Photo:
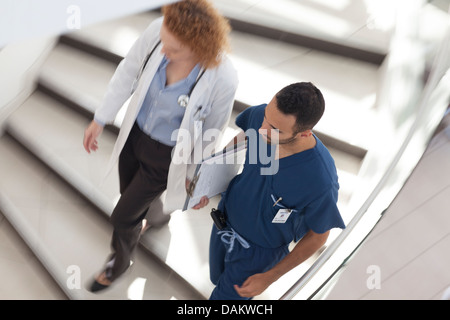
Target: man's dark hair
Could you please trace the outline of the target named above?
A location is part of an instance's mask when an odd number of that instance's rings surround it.
[[[279,91],[276,95],[277,108],[284,114],[289,115],[294,115],[296,118],[296,124],[295,131],[300,132],[311,129],[320,121],[325,109],[325,102],[321,91],[310,82],[302,82],[298,83],[295,83],[288,86]]]

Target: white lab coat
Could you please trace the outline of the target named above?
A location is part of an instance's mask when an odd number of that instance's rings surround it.
[[[194,114],[196,119],[201,118],[205,119],[202,126],[204,132],[212,127],[224,131],[230,118],[238,82],[237,73],[229,59],[224,55],[223,62],[216,68],[207,70],[197,84],[192,94],[183,119],[180,128],[189,131],[194,143],[191,144],[191,153],[196,148],[204,148],[208,145],[201,141],[202,135],[194,135]],[[96,112],[96,117],[106,123],[112,123],[121,107],[130,97],[132,86],[145,58],[155,46],[158,41],[163,20],[162,16],[150,24],[143,34],[134,44],[127,55],[120,63],[110,82],[103,102]],[[107,174],[114,167],[135,121],[148,89],[155,74],[163,58],[163,54],[160,52],[161,46],[159,46],[152,55],[130,101],[116,142],[107,169]],[[164,204],[164,212],[169,213],[182,207],[186,198],[185,179],[191,177],[195,166],[191,164],[177,164],[172,161],[169,169],[168,182]],[[180,154],[180,140],[174,148],[174,154]],[[215,141],[217,146],[221,141]],[[203,107],[198,111],[199,106]]]

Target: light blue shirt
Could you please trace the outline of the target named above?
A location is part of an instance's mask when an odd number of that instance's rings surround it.
[[[200,69],[199,65],[195,66],[188,77],[166,87],[166,69],[169,62],[165,56],[152,81],[141,108],[137,117],[137,122],[141,130],[155,140],[169,146],[175,146],[177,139],[171,140],[172,131],[179,129],[186,109],[178,104],[178,98],[182,95],[188,95],[198,76]]]

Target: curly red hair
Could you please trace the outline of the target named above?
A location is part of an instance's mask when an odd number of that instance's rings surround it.
[[[193,52],[199,57],[201,65],[206,68],[214,68],[220,64],[222,54],[229,51],[229,34],[231,30],[229,22],[215,9],[211,3],[206,0],[183,0],[173,4],[167,5],[162,8],[162,12],[164,16],[164,23],[170,32],[178,38],[181,42],[190,47]]]

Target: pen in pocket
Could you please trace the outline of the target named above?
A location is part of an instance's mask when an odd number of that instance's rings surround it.
[[[279,203],[282,199],[282,197],[279,197],[277,201],[273,194],[271,196],[274,203],[273,206],[274,207],[277,205],[281,207],[284,207],[280,204]]]

